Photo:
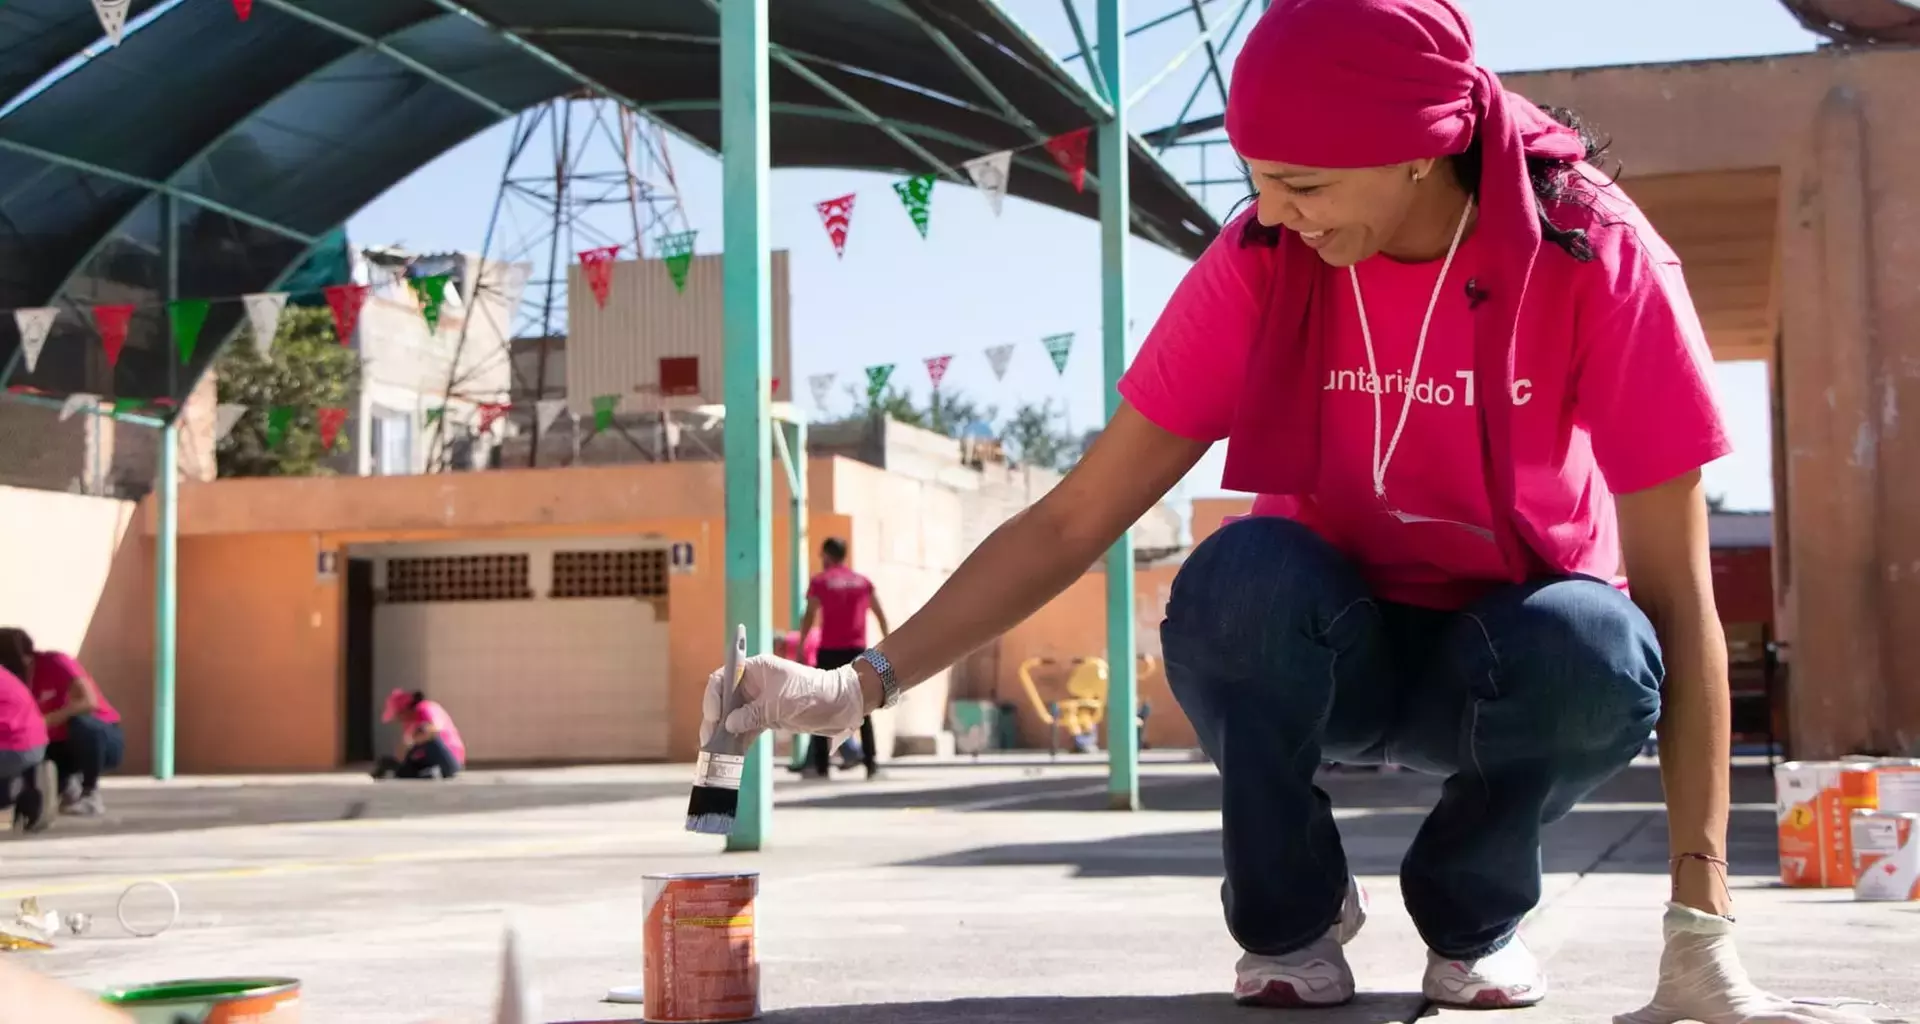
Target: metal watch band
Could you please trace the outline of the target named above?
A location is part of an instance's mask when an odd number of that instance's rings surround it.
[[[884,654],[875,649],[869,648],[858,655],[856,660],[865,661],[876,673],[881,683],[882,699],[879,708],[891,708],[897,704],[901,695],[894,669]]]

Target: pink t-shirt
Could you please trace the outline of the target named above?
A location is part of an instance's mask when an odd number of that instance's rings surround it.
[[[19,752],[45,746],[49,741],[48,731],[34,696],[25,683],[6,670],[0,668],[0,751]],[[0,780],[1,787],[12,780]]]
[[[843,565],[826,569],[812,578],[807,595],[818,602],[820,609],[820,649],[864,649],[867,645],[867,623],[873,591],[871,580]]]
[[[429,699],[422,701],[407,712],[405,722],[409,728],[425,723],[435,726],[439,736],[450,750],[458,764],[464,768],[466,761],[466,749],[459,731],[449,713],[435,701]]]
[[[41,651],[35,654],[31,674],[30,689],[42,714],[51,714],[65,706],[70,688],[76,680],[81,680],[91,689],[95,705],[91,715],[104,724],[119,723],[120,716],[105,695],[74,659],[64,653]],[[67,738],[68,730],[64,722],[48,729],[50,741],[59,741]]]
[[[1623,192],[1583,167],[1597,191],[1598,216],[1575,205],[1553,211],[1556,225],[1586,227],[1597,258],[1582,264],[1549,241],[1543,244],[1518,322],[1512,427],[1517,511],[1545,546],[1539,555],[1561,572],[1588,574],[1624,586],[1614,495],[1643,489],[1702,466],[1731,450],[1711,384],[1711,352],[1673,252]],[[1380,381],[1380,451],[1385,454],[1409,392],[1414,402],[1385,474],[1385,506],[1373,491],[1374,414],[1373,382],[1351,282],[1344,270],[1329,275],[1324,289],[1332,331],[1323,363],[1322,444],[1317,491],[1303,499],[1256,496],[1252,514],[1286,516],[1307,525],[1353,560],[1382,599],[1439,608],[1460,608],[1502,583],[1505,569],[1493,539],[1476,406],[1490,397],[1474,387],[1471,283],[1479,263],[1479,238],[1468,236],[1442,286],[1417,378],[1407,375],[1442,263],[1403,263],[1378,255],[1357,266]],[[1239,240],[1250,211],[1231,222],[1187,274],[1119,385],[1122,396],[1150,421],[1179,436],[1212,442],[1229,437],[1251,348],[1256,342],[1277,253]]]

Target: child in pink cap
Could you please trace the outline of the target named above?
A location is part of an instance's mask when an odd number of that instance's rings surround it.
[[[423,692],[394,689],[388,697],[382,715],[382,722],[401,721],[403,731],[398,756],[382,756],[372,773],[375,778],[451,778],[466,766],[466,750],[458,729],[450,715],[442,705],[427,698]]]

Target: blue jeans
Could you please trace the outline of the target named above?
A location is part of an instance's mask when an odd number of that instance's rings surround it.
[[[1630,599],[1603,580],[1560,576],[1503,588],[1455,613],[1376,600],[1351,562],[1303,525],[1270,516],[1230,524],[1196,547],[1174,581],[1162,634],[1167,677],[1223,781],[1224,910],[1230,933],[1249,952],[1280,956],[1322,937],[1338,918],[1350,874],[1328,796],[1313,781],[1323,759],[1353,764],[1393,763],[1447,777],[1441,795],[1403,859],[1400,876],[1405,904],[1426,945],[1449,959],[1472,959],[1502,947],[1541,896],[1541,830],[1630,761],[1656,725],[1664,669],[1652,624]]]

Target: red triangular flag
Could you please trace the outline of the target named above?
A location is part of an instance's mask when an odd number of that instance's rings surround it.
[[[350,346],[358,317],[368,291],[368,286],[357,284],[327,286],[323,291],[333,316],[338,339],[342,346]]]
[[[1076,192],[1083,191],[1087,161],[1087,143],[1091,128],[1085,127],[1053,137],[1044,146],[1060,167],[1068,173]]]
[[[253,6],[253,0],[232,0],[233,6],[238,17],[242,21],[248,20]]]
[[[772,395],[776,395],[781,382],[781,378],[771,378],[770,393]]]
[[[949,355],[926,358],[925,364],[931,380],[933,388],[937,390],[940,386],[949,365],[953,357]]]
[[[816,208],[833,245],[837,257],[843,258],[847,239],[850,228],[850,219],[856,196],[852,193],[818,202]]]
[[[331,450],[347,416],[348,410],[340,407],[319,408],[317,415],[321,441],[324,450]]]
[[[598,305],[604,308],[610,292],[611,274],[611,263],[618,254],[621,246],[614,245],[581,251],[578,255],[585,276]]]
[[[477,426],[478,432],[484,433],[497,421],[510,411],[510,405],[506,403],[481,403],[477,406],[479,415]]]
[[[135,308],[131,304],[94,306],[92,312],[110,367],[116,366],[129,329],[130,320]]]

